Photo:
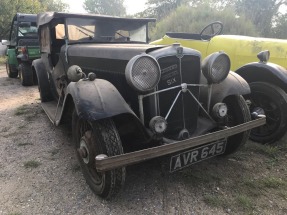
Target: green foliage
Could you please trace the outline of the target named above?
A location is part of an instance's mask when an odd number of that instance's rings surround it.
[[[237,0],[235,4],[236,10],[238,15],[244,15],[249,18],[252,22],[257,28],[259,30],[260,34],[266,37],[271,35],[272,29],[273,20],[278,16],[278,11],[281,5],[287,4],[286,3],[286,1],[282,0]]]
[[[1,0],[0,3],[0,40],[4,39],[8,39],[12,20],[16,13],[27,13],[36,14],[40,12],[49,11],[64,11],[68,8],[67,4],[63,3],[63,0],[21,0],[13,1],[13,3],[12,4],[10,0]]]
[[[0,56],[0,65],[1,65],[5,63],[7,59],[6,56]]]
[[[88,12],[91,13],[101,14],[105,15],[122,16],[126,15],[126,10],[123,4],[124,1],[122,0],[85,0],[83,4],[84,9]]]
[[[67,11],[68,7],[69,7],[68,4],[64,3],[63,0],[39,0],[39,1],[41,4],[44,9],[45,7],[45,10],[41,10],[41,12],[46,11],[54,11],[63,12]]]
[[[198,33],[201,31],[203,27],[212,22],[217,21],[221,21],[224,25],[223,35],[224,34],[247,35],[254,36],[258,35],[252,23],[243,17],[235,17],[234,12],[231,8],[227,8],[222,11],[216,10],[208,4],[203,4],[196,7],[192,7],[184,5],[179,7],[172,13],[163,20],[159,22],[156,26],[151,32],[151,39],[153,40],[158,39],[163,36],[167,32],[175,32]]]
[[[278,16],[275,21],[277,24],[273,29],[273,34],[270,36],[281,39],[286,39],[287,37],[287,14],[282,14]]]
[[[147,5],[147,9],[143,12],[142,13],[143,16],[150,17],[154,17],[160,20],[168,15],[173,11],[180,6],[188,3],[190,1],[186,0],[148,0],[146,4]]]

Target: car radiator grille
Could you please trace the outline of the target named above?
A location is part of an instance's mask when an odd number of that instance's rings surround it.
[[[21,46],[39,46],[39,42],[38,39],[20,39],[18,43],[20,47]]]
[[[196,56],[190,55],[186,55],[181,57],[174,56],[170,56],[164,57],[158,59],[162,72],[161,79],[158,86],[158,90],[162,90],[168,88],[180,85],[183,83],[192,84],[199,84],[200,76],[201,72],[200,67],[200,58]],[[187,129],[191,135],[196,128],[197,121],[199,108],[198,104],[188,91],[185,93],[181,93],[176,101],[174,106],[171,111],[167,119],[168,124],[168,128],[166,134],[171,138],[175,138],[183,129]],[[181,88],[178,88],[161,93],[157,97],[158,104],[157,106],[158,110],[157,111],[159,115],[165,117],[171,108],[171,107]],[[188,87],[188,88],[195,98],[199,97],[199,86]]]

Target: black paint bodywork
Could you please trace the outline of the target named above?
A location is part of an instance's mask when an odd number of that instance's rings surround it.
[[[204,118],[197,101],[207,104],[207,88],[198,85],[207,83],[201,72],[201,56],[199,52],[188,48],[183,48],[182,56],[178,56],[177,49],[179,45],[165,46],[157,46],[140,43],[109,43],[75,42],[71,43],[64,39],[57,39],[53,34],[58,24],[65,24],[65,19],[70,17],[77,18],[89,18],[113,21],[121,19],[126,22],[140,22],[146,24],[154,19],[134,19],[109,17],[93,15],[87,15],[56,13],[45,13],[38,15],[39,36],[41,44],[48,45],[48,49],[42,45],[41,50],[41,59],[33,62],[33,67],[40,78],[43,77],[43,81],[39,80],[39,86],[41,91],[42,86],[41,82],[49,83],[49,87],[45,86],[42,91],[45,91],[45,98],[42,104],[49,102],[57,105],[56,114],[47,110],[46,112],[54,124],[58,125],[71,117],[71,107],[75,107],[77,114],[87,120],[96,120],[113,117],[123,140],[131,138],[140,142],[148,142],[155,137],[148,129],[148,124],[152,117],[159,115],[164,117],[167,113],[176,96],[178,89],[171,90],[154,96],[148,97],[143,99],[144,123],[140,122],[140,117],[138,97],[139,93],[129,86],[125,77],[125,70],[130,58],[145,53],[156,59],[161,69],[161,78],[155,90],[161,90],[185,83],[196,85],[188,88],[192,93],[194,98],[187,94],[181,95],[179,100],[175,104],[173,110],[167,119],[168,127],[165,136],[171,139],[177,139],[180,131],[185,127],[191,134],[203,134],[214,127],[214,123],[201,120]],[[242,95],[250,92],[249,87],[241,77],[231,73],[226,80],[219,84],[215,85],[211,100],[212,104],[220,102],[229,95]],[[78,65],[87,76],[91,71],[98,77],[93,81],[85,79],[73,83],[67,79],[68,68],[73,65]],[[49,29],[50,35],[44,37],[41,33],[45,28]]]

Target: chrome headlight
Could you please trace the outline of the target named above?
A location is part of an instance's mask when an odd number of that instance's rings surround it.
[[[219,83],[225,79],[227,77],[230,70],[230,60],[228,56],[228,55],[223,52],[217,52],[208,56],[203,60],[202,65],[202,71],[205,77],[208,81],[210,83]]]
[[[129,85],[135,89],[141,92],[147,92],[155,88],[158,83],[159,82],[161,73],[159,65],[155,58],[149,55],[143,54],[142,55],[138,55],[132,58],[128,63],[126,67],[125,73],[126,79]]]

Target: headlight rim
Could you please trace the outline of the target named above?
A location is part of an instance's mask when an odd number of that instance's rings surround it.
[[[130,86],[135,90],[141,93],[147,93],[153,90],[158,84],[160,80],[161,76],[161,70],[158,61],[152,56],[148,54],[144,53],[143,54],[137,55],[130,59],[126,67],[125,72],[125,77],[129,85]],[[145,89],[141,88],[141,90],[138,86],[138,83],[134,80],[132,75],[133,71],[133,67],[136,62],[142,58],[147,58],[151,59],[156,66],[156,67],[158,74],[157,73],[157,78],[154,83],[151,87]]]
[[[231,63],[229,56],[224,52],[223,51],[219,51],[211,54],[204,59],[202,63],[202,70],[203,74],[207,80],[210,84],[218,84],[226,79],[230,71]],[[223,57],[222,56],[226,57],[227,61],[226,62],[227,64],[226,71],[223,72],[223,76],[222,74],[218,79],[214,78],[213,69],[214,64],[219,57]]]

